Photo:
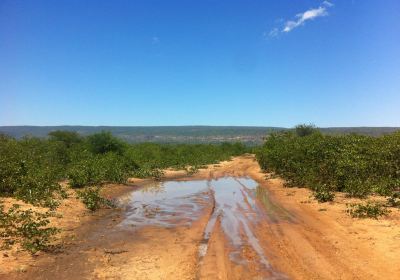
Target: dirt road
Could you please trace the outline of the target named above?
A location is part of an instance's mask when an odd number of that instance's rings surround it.
[[[334,204],[319,204],[311,199],[309,190],[296,188],[284,188],[280,179],[267,179],[252,156],[243,156],[201,170],[194,175],[188,177],[182,172],[171,171],[166,173],[166,182],[134,181],[136,187],[120,187],[119,198],[122,211],[102,211],[76,231],[74,240],[63,252],[41,255],[23,272],[8,273],[3,279],[224,279],[400,279],[400,216],[398,210],[393,210],[390,216],[382,220],[354,220],[344,213],[345,205],[349,200],[339,195]]]

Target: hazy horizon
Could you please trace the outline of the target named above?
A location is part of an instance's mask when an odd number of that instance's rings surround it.
[[[315,126],[314,124],[310,123],[299,123],[292,126],[279,126],[273,125],[269,126],[269,125],[262,126],[256,125],[203,125],[199,124],[189,125],[183,124],[185,125],[78,125],[72,124],[50,125],[0,125],[0,127],[118,127],[141,128],[148,128],[157,127],[161,128],[174,127],[232,127],[255,128],[280,128],[289,129],[293,128],[297,125],[303,124]],[[318,128],[400,128],[400,126],[316,126]]]

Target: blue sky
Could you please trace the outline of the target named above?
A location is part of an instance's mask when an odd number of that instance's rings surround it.
[[[261,0],[229,0],[173,1],[169,0],[95,1],[71,0],[65,1],[1,0],[0,5],[0,125],[221,125],[292,126],[299,123],[313,123],[319,126],[400,126],[400,0],[344,0],[340,1],[288,0],[273,1]]]

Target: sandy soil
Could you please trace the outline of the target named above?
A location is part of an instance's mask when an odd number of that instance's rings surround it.
[[[34,258],[18,251],[7,257],[0,255],[0,279],[257,279],[261,279],[259,269],[252,260],[257,257],[251,248],[243,248],[241,255],[249,261],[247,266],[239,265],[231,261],[227,252],[231,246],[218,220],[211,235],[207,253],[200,262],[198,255],[198,249],[203,237],[204,228],[208,221],[212,212],[212,205],[204,204],[200,218],[190,226],[181,226],[170,228],[148,226],[132,231],[123,229],[118,226],[124,215],[122,210],[103,210],[95,214],[89,214],[78,201],[65,201],[63,227],[68,229],[63,237],[64,247],[63,252],[42,253]],[[189,177],[182,171],[166,170],[166,178],[175,180],[208,179],[230,176],[249,176],[260,184],[268,197],[265,220],[251,229],[259,238],[263,251],[274,269],[291,279],[400,279],[400,212],[396,209],[392,209],[392,213],[387,217],[379,220],[367,219],[353,219],[344,212],[347,203],[354,201],[338,194],[335,203],[320,204],[311,199],[309,190],[297,188],[284,188],[282,179],[267,179],[251,155],[240,157],[208,167]],[[120,196],[130,190],[144,186],[150,181],[131,179],[132,186],[113,185],[106,190],[108,196]]]

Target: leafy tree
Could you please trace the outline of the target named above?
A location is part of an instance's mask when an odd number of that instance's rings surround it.
[[[87,137],[88,145],[89,143],[89,148],[93,153],[98,154],[104,154],[109,152],[113,152],[122,155],[124,152],[126,147],[125,143],[121,140],[113,136],[110,132],[102,131],[102,132],[94,134],[91,135]]]
[[[315,126],[316,125],[311,124],[307,125],[308,124],[300,124],[296,126],[295,127],[294,129],[297,136],[302,137],[310,135],[319,131],[318,130]]]
[[[72,131],[68,131],[56,130],[57,131],[53,131],[48,134],[51,141],[57,141],[63,143],[67,148],[71,148],[73,145],[77,144],[82,143],[83,140],[81,136],[76,132]]]

